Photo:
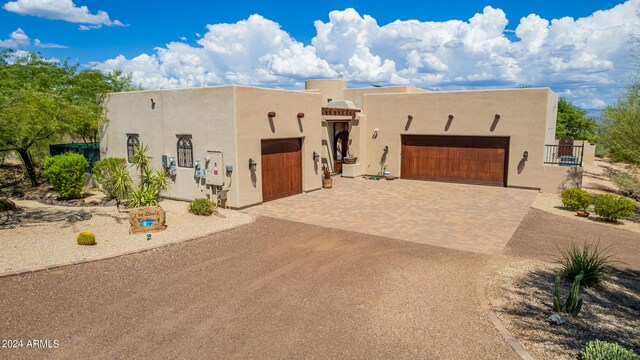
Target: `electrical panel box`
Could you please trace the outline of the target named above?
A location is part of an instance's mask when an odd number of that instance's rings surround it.
[[[174,162],[174,158],[173,158],[168,154],[164,154],[161,156],[162,162],[162,167],[166,169],[170,168],[173,162]]]
[[[206,171],[206,185],[223,186],[225,183],[225,176],[226,178],[224,161],[223,157],[223,153],[219,151],[210,151],[206,153],[204,167]]]

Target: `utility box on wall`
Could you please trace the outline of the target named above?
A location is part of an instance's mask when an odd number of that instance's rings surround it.
[[[223,156],[222,152],[218,151],[210,151],[205,154],[205,159],[204,164],[206,172],[206,184],[209,185],[219,186],[223,186],[225,181],[225,168]]]

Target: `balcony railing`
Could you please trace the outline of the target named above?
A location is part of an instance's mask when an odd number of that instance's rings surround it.
[[[579,145],[545,145],[545,151],[544,164],[556,164],[562,166],[582,166],[584,151],[584,144]]]

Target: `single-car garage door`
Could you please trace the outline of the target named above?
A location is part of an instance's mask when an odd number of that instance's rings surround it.
[[[262,145],[261,168],[262,166],[262,185],[263,201],[268,201],[300,193],[302,192],[302,171],[301,138],[289,139],[263,140]]]
[[[401,164],[401,177],[409,179],[432,180],[502,186],[506,186],[507,178],[509,137],[440,136],[413,135],[402,135]]]

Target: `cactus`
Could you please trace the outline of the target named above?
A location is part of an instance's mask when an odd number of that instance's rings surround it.
[[[566,301],[562,307],[560,305],[560,277],[556,277],[555,282],[553,300],[554,311],[559,312],[569,313],[574,317],[578,315],[581,310],[583,304],[583,300],[579,294],[580,284],[585,273],[581,272],[580,274],[575,277],[568,297]]]
[[[554,287],[553,300],[554,311],[557,312],[561,312],[562,310],[560,303],[560,277],[556,275],[555,283]]]
[[[92,232],[88,231],[83,231],[78,234],[77,239],[77,244],[80,245],[95,245],[96,243],[95,235]]]

